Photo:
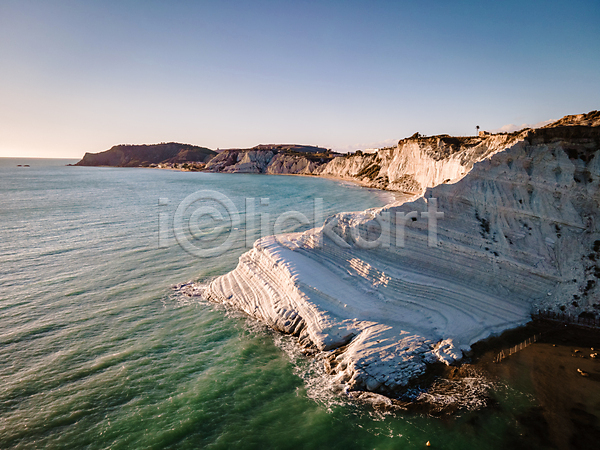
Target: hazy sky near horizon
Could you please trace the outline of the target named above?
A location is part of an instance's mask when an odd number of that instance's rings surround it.
[[[531,124],[600,108],[600,4],[599,0],[541,1],[289,1],[68,1],[0,0],[0,156],[81,157],[86,152],[99,152],[121,143],[182,142],[214,148],[249,147],[262,143],[298,143],[326,146],[340,151],[388,145],[414,133],[474,135],[476,124],[487,130]]]

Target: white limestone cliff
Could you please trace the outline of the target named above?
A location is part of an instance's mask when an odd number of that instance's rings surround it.
[[[518,139],[519,134],[504,134],[481,137],[452,137],[445,135],[426,138],[410,138],[401,140],[396,147],[383,149],[374,154],[354,155],[336,158],[330,162],[319,167],[315,173],[321,175],[327,175],[357,181],[368,186],[397,191],[422,194],[426,188],[440,184],[456,182],[470,171],[474,163],[497,152],[506,148]]]
[[[226,173],[251,173],[313,175],[333,177],[360,183],[366,186],[421,195],[427,187],[457,181],[470,171],[474,163],[507,147],[519,137],[518,133],[508,134],[458,138],[445,135],[426,138],[410,138],[401,140],[396,147],[383,149],[373,154],[358,153],[342,156],[334,156],[330,154],[316,154],[296,152],[286,152],[270,149],[227,150],[220,153],[207,163],[205,170]]]
[[[250,149],[235,149],[225,150],[218,154],[206,164],[205,170],[213,172],[232,173],[255,173],[278,174],[291,174],[310,175],[316,173],[317,168],[332,159],[332,154],[324,148],[295,145],[260,145]]]
[[[414,201],[355,213],[343,213],[328,218],[322,227],[302,233],[268,237],[257,241],[253,249],[240,257],[237,269],[212,281],[204,294],[211,300],[229,304],[283,332],[297,336],[301,345],[325,352],[332,383],[339,388],[393,394],[424,373],[430,363],[459,361],[475,342],[530,321],[530,314],[538,309],[566,308],[576,313],[594,313],[600,309],[597,280],[600,275],[600,129],[575,120],[552,127],[480,138],[430,138],[401,141],[397,148],[374,155],[362,155],[360,160],[336,158],[320,173],[357,176],[363,171],[372,182],[385,176],[389,185],[400,185],[409,172],[416,191],[424,194]],[[379,165],[375,177],[364,168]]]

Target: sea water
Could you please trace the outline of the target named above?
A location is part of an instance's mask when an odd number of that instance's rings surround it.
[[[16,159],[0,158],[0,448],[153,448],[263,449],[268,448],[334,449],[371,448],[423,448],[428,440],[437,448],[502,448],[518,439],[513,416],[532,403],[530,398],[505,387],[505,407],[478,411],[463,411],[449,420],[407,413],[384,414],[331,393],[321,381],[321,366],[298,352],[292,338],[284,337],[237,312],[176,292],[172,286],[189,281],[202,283],[233,269],[254,238],[274,230],[278,217],[280,229],[304,229],[315,226],[321,215],[378,207],[391,200],[390,194],[336,181],[310,177],[216,174],[133,168],[66,167],[68,160]],[[218,248],[210,257],[205,251]],[[227,223],[227,215],[238,217]]]

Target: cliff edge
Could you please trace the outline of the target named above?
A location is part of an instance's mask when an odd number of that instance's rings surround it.
[[[326,176],[356,182],[364,186],[419,195],[428,187],[443,183],[456,182],[471,170],[473,164],[490,155],[505,148],[519,138],[517,133],[475,137],[453,137],[446,135],[427,137],[414,136],[410,138],[400,140],[396,147],[380,149],[375,153],[363,153],[359,151],[351,154],[339,154],[323,148],[309,147],[312,151],[307,151],[299,146],[258,146],[251,149],[232,149],[222,151],[206,164],[205,170],[213,172],[232,173],[252,173]]]

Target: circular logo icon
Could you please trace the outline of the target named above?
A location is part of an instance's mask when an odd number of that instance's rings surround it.
[[[231,248],[239,233],[240,218],[238,210],[232,201],[225,195],[219,192],[211,190],[201,190],[189,195],[179,204],[174,217],[174,235],[180,246],[189,253],[200,258],[205,258],[219,256]],[[222,225],[209,227],[209,223],[218,223]],[[224,241],[222,237],[224,231],[229,235]]]

